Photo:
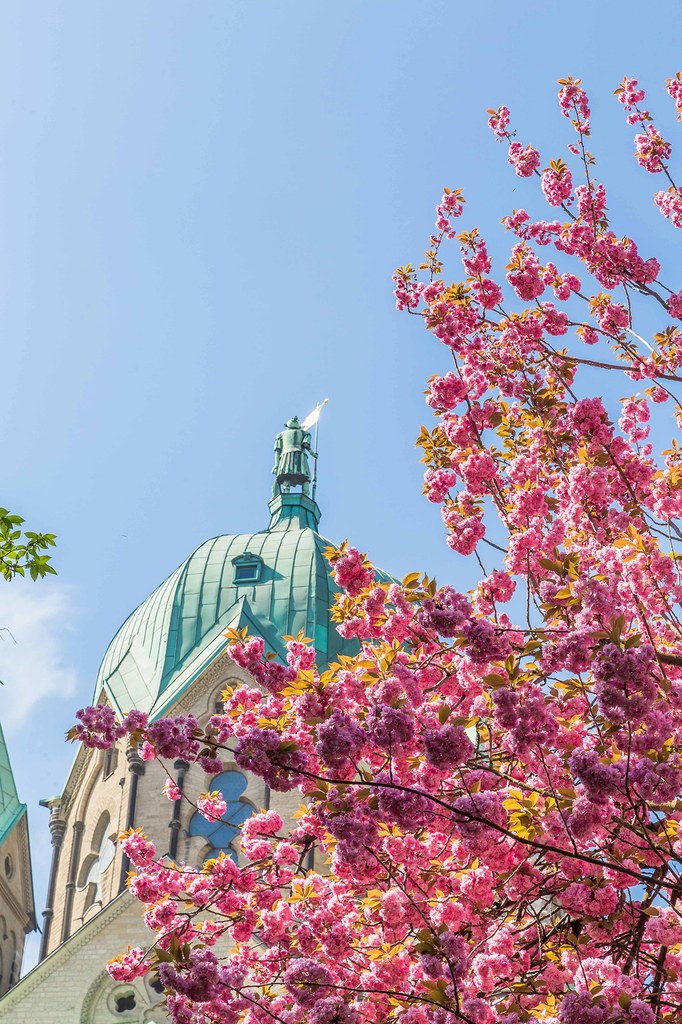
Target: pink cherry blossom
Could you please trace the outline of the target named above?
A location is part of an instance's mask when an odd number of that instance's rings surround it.
[[[201,815],[210,821],[219,821],[225,813],[227,806],[226,802],[219,791],[213,791],[213,792],[202,794],[197,798],[197,809]]]
[[[669,296],[667,302],[668,310],[671,316],[682,320],[682,289],[680,291]]]
[[[674,100],[678,117],[678,120],[682,120],[682,72],[678,71],[675,76],[668,79],[666,85],[667,91]]]
[[[661,212],[671,223],[675,228],[682,228],[682,191],[674,186],[672,186],[666,191],[660,191],[654,194],[654,200]]]
[[[506,136],[510,118],[510,114],[509,110],[506,106],[502,105],[495,111],[490,111],[490,116],[488,120],[488,125],[499,140]]]
[[[645,97],[645,93],[643,89],[639,88],[639,82],[635,79],[628,79],[626,76],[623,80],[620,92],[618,94],[618,101],[624,106],[626,110],[631,110],[633,106],[637,105],[643,101]]]
[[[549,204],[553,206],[559,206],[571,196],[573,185],[571,172],[565,165],[561,164],[557,166],[552,166],[543,170],[541,181],[543,191]]]
[[[582,135],[590,134],[590,109],[587,95],[580,85],[580,80],[570,78],[563,84],[558,96],[560,109],[564,115],[571,120],[577,132]]]
[[[164,785],[163,790],[164,795],[173,802],[181,799],[182,793],[175,782],[171,779],[167,779]]]
[[[540,163],[540,157],[538,151],[530,146],[524,147],[520,142],[512,141],[509,147],[509,162],[515,169],[517,175],[523,177],[530,177],[538,167]]]
[[[669,159],[672,147],[653,126],[648,126],[646,131],[635,136],[636,156],[639,164],[651,173],[661,173],[664,168],[664,161]]]

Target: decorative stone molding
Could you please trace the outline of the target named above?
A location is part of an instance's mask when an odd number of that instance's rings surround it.
[[[66,819],[61,815],[62,801],[60,797],[56,797],[41,801],[41,805],[49,809],[50,813],[49,822],[49,828],[53,847],[60,847],[63,840],[66,828]]]
[[[102,970],[96,977],[90,986],[87,992],[81,1008],[80,1020],[81,1024],[89,1024],[91,1011],[96,998],[98,998],[100,994],[110,979],[106,971]]]
[[[31,865],[27,815],[24,814],[17,827],[21,829],[19,842],[21,862],[21,871],[24,906],[25,911],[31,920],[30,924],[32,929],[36,928],[34,897]]]
[[[232,660],[226,650],[223,650],[174,704],[172,710],[172,714],[187,713],[196,708],[223,679],[226,684],[232,680],[248,685],[253,685],[253,678]]]

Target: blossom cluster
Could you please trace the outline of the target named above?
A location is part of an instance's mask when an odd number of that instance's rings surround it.
[[[663,215],[677,228],[682,227],[682,194],[671,174],[669,163],[672,151],[672,145],[654,125],[651,113],[639,105],[645,100],[645,92],[636,80],[625,77],[617,90],[618,98],[628,112],[626,120],[629,124],[638,126],[642,130],[635,136],[636,160],[644,169],[653,174],[664,174],[670,183],[668,189],[659,191],[654,194],[654,201]],[[682,75],[679,71],[675,76],[667,80],[667,91],[675,103],[678,115],[678,119],[682,120]]]

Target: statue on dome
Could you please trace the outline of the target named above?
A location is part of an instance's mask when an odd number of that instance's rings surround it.
[[[311,478],[308,455],[317,460],[317,453],[312,450],[310,433],[302,427],[297,417],[293,417],[285,425],[285,429],[276,436],[274,449],[275,453],[275,463],[272,471],[275,476],[273,487],[273,496],[290,492],[292,485],[301,485],[303,495],[309,495]]]

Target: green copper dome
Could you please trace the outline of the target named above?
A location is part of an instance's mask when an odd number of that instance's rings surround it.
[[[330,544],[317,531],[320,513],[315,501],[303,493],[277,493],[270,504],[272,519],[268,530],[253,534],[219,536],[202,544],[131,614],[111,642],[99,670],[95,698],[104,688],[117,711],[123,713],[135,706],[155,717],[165,712],[228,643],[223,634],[229,628],[244,628],[264,638],[267,648],[283,658],[282,636],[303,633],[314,641],[320,665],[333,661],[339,653],[353,654],[358,644],[341,639],[328,615],[336,590],[322,551]]]
[[[8,752],[1,727],[0,728],[0,844],[7,837],[21,817],[26,813],[26,805],[19,801]]]

